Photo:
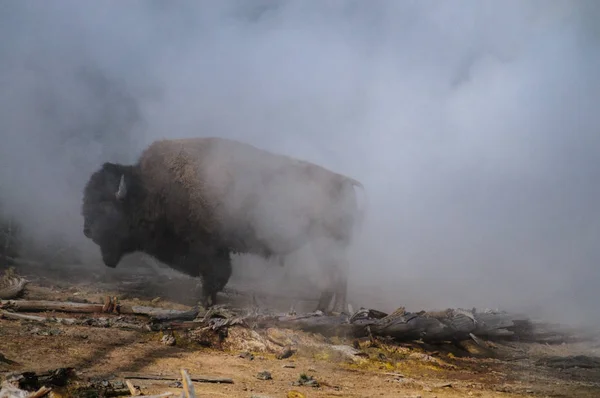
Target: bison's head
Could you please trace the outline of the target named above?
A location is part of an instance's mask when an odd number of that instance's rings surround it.
[[[130,211],[135,195],[128,194],[128,186],[134,177],[130,166],[123,166],[110,163],[105,163],[102,168],[91,176],[84,190],[82,213],[84,220],[83,234],[99,245],[105,265],[112,268],[116,267],[124,255],[135,250],[133,242]]]

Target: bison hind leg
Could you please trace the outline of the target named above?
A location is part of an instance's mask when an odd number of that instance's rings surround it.
[[[322,291],[317,304],[316,311],[320,311],[326,313],[328,313],[333,298],[333,305],[331,311],[338,313],[346,312],[347,300],[347,284],[345,280],[340,280],[335,286],[333,290],[330,289]]]
[[[331,239],[324,239],[314,246],[316,256],[323,273],[323,280],[327,285],[322,289],[316,310],[328,313],[333,298],[332,312],[340,313],[346,311],[347,303],[347,282],[349,267],[349,262],[347,256],[347,245],[343,242],[338,241]]]
[[[334,297],[334,293],[329,290],[325,290],[327,291],[322,291],[317,304],[316,311],[320,311],[325,313],[329,311],[329,307],[331,303],[332,298]]]
[[[202,292],[201,303],[206,309],[217,304],[217,293],[223,290],[227,284],[232,274],[232,269],[230,255],[229,251],[219,251],[214,257],[209,260],[207,265],[201,270],[202,284]]]

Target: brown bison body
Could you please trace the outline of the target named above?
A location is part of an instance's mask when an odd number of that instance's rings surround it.
[[[344,254],[351,241],[358,214],[354,186],[363,187],[357,181],[310,163],[272,153],[236,141],[217,138],[193,138],[155,141],[145,150],[135,165],[106,164],[92,175],[85,188],[83,202],[84,234],[100,246],[104,263],[110,267],[116,267],[125,253],[143,251],[179,271],[189,275],[202,277],[205,304],[216,302],[216,293],[226,285],[231,274],[230,253],[252,253],[268,258],[272,256],[282,258],[310,244],[328,278],[318,308],[324,310],[335,294],[335,309],[340,310],[345,306],[347,262]]]

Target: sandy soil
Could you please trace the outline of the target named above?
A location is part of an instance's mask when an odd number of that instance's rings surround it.
[[[418,397],[510,397],[533,396],[560,397],[600,397],[600,369],[570,369],[560,370],[534,365],[535,361],[549,355],[598,354],[598,347],[578,345],[495,344],[496,351],[504,353],[503,360],[481,357],[474,346],[466,350],[455,347],[436,346],[373,344],[364,341],[360,347],[361,355],[352,354],[352,341],[329,341],[319,336],[293,332],[295,341],[300,341],[297,352],[288,359],[278,360],[272,352],[260,351],[260,344],[254,346],[253,359],[239,354],[246,351],[248,334],[233,328],[228,339],[237,340],[224,349],[205,347],[188,339],[185,334],[175,333],[176,345],[170,346],[161,343],[161,333],[118,329],[33,323],[0,319],[0,354],[18,364],[10,364],[0,360],[0,373],[15,371],[44,371],[61,367],[74,367],[82,379],[124,380],[118,376],[123,372],[178,375],[179,369],[184,368],[192,375],[207,375],[233,378],[234,384],[194,383],[197,394],[202,397]],[[93,284],[55,285],[47,281],[29,284],[25,299],[102,301],[103,295],[118,293],[96,289]],[[145,394],[156,394],[168,391],[180,393],[181,389],[169,381],[133,380]],[[152,302],[152,296],[129,294],[122,302],[181,309],[189,307],[163,299]],[[303,373],[314,377],[319,383],[319,387],[291,385]],[[270,371],[272,380],[260,380],[256,375],[263,371]],[[272,330],[265,332],[290,338],[289,331]],[[74,314],[52,314],[72,318]]]

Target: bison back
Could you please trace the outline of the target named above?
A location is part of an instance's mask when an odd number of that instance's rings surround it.
[[[213,137],[157,141],[149,147],[140,160],[140,166],[152,176],[151,186],[171,198],[168,212],[173,218],[189,221],[187,227],[240,251],[262,253],[288,253],[301,247],[314,235],[327,234],[340,239],[346,239],[353,222],[356,206],[353,188],[346,177],[311,163],[276,154],[236,141]]]

